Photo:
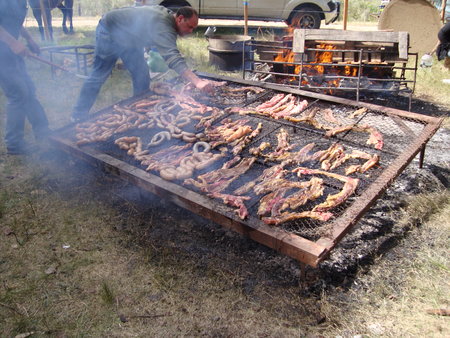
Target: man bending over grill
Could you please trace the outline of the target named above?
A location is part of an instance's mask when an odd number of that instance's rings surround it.
[[[435,47],[431,53],[429,54],[433,54],[435,51],[437,57],[439,61],[444,60],[444,66],[449,69],[450,69],[450,22],[447,22],[440,30],[438,33],[438,41]]]
[[[133,89],[133,94],[137,95],[149,89],[150,81],[149,69],[144,57],[144,47],[155,47],[165,60],[168,66],[174,70],[186,80],[194,84],[196,88],[208,92],[212,90],[211,82],[201,79],[188,68],[176,45],[177,36],[184,36],[191,33],[198,26],[198,14],[192,7],[182,7],[175,13],[163,6],[142,6],[140,7],[130,7],[112,10],[104,15],[99,22],[96,31],[96,42],[94,63],[92,72],[82,87],[81,92],[72,114],[72,121],[78,121],[86,117],[96,98],[103,84],[109,76],[118,58],[121,58],[132,77]]]
[[[26,0],[16,0],[12,1],[0,0],[0,85],[7,99],[6,114],[6,133],[5,138],[8,154],[15,155],[28,153],[32,150],[24,143],[24,133],[25,119],[29,120],[36,138],[45,138],[49,132],[47,118],[43,108],[36,97],[34,84],[27,72],[23,57],[35,53],[39,53],[39,47],[25,29],[23,24],[27,11],[27,4]],[[20,35],[26,40],[28,48],[18,39]]]

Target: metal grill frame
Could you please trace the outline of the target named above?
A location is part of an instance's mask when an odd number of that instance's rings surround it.
[[[358,49],[338,48],[334,49],[304,48],[300,50],[298,49],[299,42],[294,42],[294,46],[290,47],[283,43],[249,40],[244,43],[244,50],[256,52],[261,48],[268,48],[278,52],[289,51],[293,53],[294,57],[294,62],[283,62],[265,59],[255,60],[254,57],[248,59],[248,53],[242,53],[243,61],[242,78],[246,79],[249,75],[257,73],[268,76],[272,75],[277,77],[289,79],[296,78],[296,84],[283,83],[278,85],[302,89],[317,91],[324,93],[354,92],[356,101],[360,101],[361,93],[378,93],[383,92],[387,93],[391,92],[396,93],[402,92],[407,94],[409,98],[409,110],[411,110],[411,102],[415,87],[417,74],[418,58],[418,53],[405,52],[402,58],[396,57],[394,61],[400,65],[370,64],[363,62],[364,54],[369,58],[373,55],[380,54],[380,51],[367,49]],[[286,69],[290,66],[297,66],[301,69],[305,67],[315,67],[319,66],[340,68],[348,66],[357,67],[357,75],[353,76],[324,74],[320,77],[326,82],[330,83],[335,80],[340,79],[349,80],[356,85],[353,87],[337,87],[332,85],[314,86],[304,84],[303,80],[309,78],[302,71],[298,74],[287,72],[263,71],[255,69],[257,63],[268,64],[273,69],[273,65],[279,65]],[[320,63],[308,61],[306,55],[307,50],[309,52],[330,52],[343,55],[350,53],[358,55],[357,62],[352,64],[346,63]],[[389,79],[379,78],[362,77],[363,71],[372,67],[388,68],[394,71],[399,71],[401,75]],[[370,81],[379,84],[391,83],[398,87],[392,88],[365,87],[361,85],[362,80]],[[295,30],[294,35],[294,39],[306,31],[323,31],[321,30]],[[336,32],[336,36],[335,41],[341,41],[340,34],[352,32],[341,31],[340,33]],[[414,66],[409,68],[407,65],[409,58],[412,58]],[[406,77],[407,72],[412,72],[412,80],[408,80]],[[375,33],[394,34],[387,32],[377,32]],[[369,33],[367,32],[356,32],[359,33]],[[407,50],[406,46],[402,50]],[[407,44],[407,37],[406,42],[400,41]]]
[[[62,46],[54,46],[42,47],[41,51],[49,53],[50,58],[50,62],[54,63],[54,58],[58,55],[66,55],[75,57],[75,62],[78,73],[82,71],[84,75],[88,75],[88,57],[93,57],[95,45],[88,45]],[[52,75],[54,78],[56,69],[52,65],[51,69]]]
[[[74,127],[74,123],[57,131],[50,137],[50,141],[60,149],[126,181],[214,222],[235,231],[312,267],[317,267],[382,194],[394,180],[420,152],[420,166],[422,162],[426,144],[439,128],[443,118],[437,118],[331,96],[309,92],[298,89],[216,75],[200,73],[201,77],[219,81],[227,81],[248,86],[257,86],[278,92],[289,93],[313,99],[319,99],[329,103],[345,105],[357,108],[367,108],[387,115],[394,118],[400,118],[413,119],[424,124],[424,128],[409,146],[387,167],[383,171],[341,215],[329,223],[329,232],[314,242],[279,228],[266,225],[256,217],[251,216],[245,220],[239,219],[232,209],[201,194],[174,183],[165,180],[144,170],[97,150],[90,145],[78,147],[75,141],[66,137]],[[110,111],[112,106],[99,111],[96,115]],[[131,103],[137,99],[131,98],[118,103]]]

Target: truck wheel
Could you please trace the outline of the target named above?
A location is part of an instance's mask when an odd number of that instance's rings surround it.
[[[321,20],[319,12],[315,8],[307,6],[295,11],[291,14],[291,19],[289,22],[290,26],[297,28],[312,29],[320,29]]]

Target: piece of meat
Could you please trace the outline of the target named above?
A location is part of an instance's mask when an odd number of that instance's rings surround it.
[[[280,107],[274,111],[270,113],[270,116],[275,119],[283,118],[285,116],[289,116],[290,114],[294,109],[296,104],[295,105],[295,101],[291,101]]]
[[[315,177],[309,181],[303,182],[293,182],[291,181],[278,179],[270,181],[265,181],[262,183],[265,189],[259,191],[263,193],[272,190],[269,194],[265,195],[260,201],[258,211],[258,215],[262,216],[270,213],[271,216],[276,216],[280,215],[281,211],[287,208],[295,209],[302,205],[306,204],[308,200],[315,200],[323,194],[323,180]],[[293,189],[300,189],[286,197],[286,194]]]
[[[323,179],[318,178],[314,176],[308,183],[310,184],[303,189],[300,190],[285,198],[284,203],[281,209],[282,210],[289,208],[293,210],[298,208],[303,205],[304,205],[309,201],[315,200],[323,195],[324,188],[323,183]]]
[[[359,165],[351,165],[345,170],[345,174],[348,175],[350,175],[356,172],[360,172],[359,171],[361,167],[361,165],[357,164]]]
[[[210,127],[214,121],[225,114],[224,111],[220,110],[217,108],[213,108],[210,115],[206,116],[200,116],[199,121],[195,126],[197,129],[206,128]]]
[[[331,137],[344,132],[351,130],[361,132],[365,132],[369,133],[369,138],[366,143],[369,145],[374,145],[375,149],[382,150],[384,143],[382,134],[374,127],[365,124],[363,125],[355,125],[351,124],[353,125],[340,126],[329,130],[325,133],[325,137]]]
[[[280,161],[288,160],[291,154],[289,152],[294,146],[289,143],[290,139],[289,133],[284,129],[282,128],[277,135],[277,146],[275,150],[264,155],[259,149],[255,148],[250,149],[250,152],[256,156],[264,157],[268,161],[277,161],[282,162]]]
[[[323,116],[326,121],[332,123],[332,124],[336,124],[340,125],[339,121],[336,118],[333,113],[332,109],[328,108],[322,111]]]
[[[369,133],[369,138],[366,143],[369,145],[374,145],[374,148],[380,150],[383,148],[384,144],[383,137],[381,133],[374,127],[367,125],[360,125],[354,127],[354,130],[359,131],[365,132]]]
[[[345,202],[348,198],[351,195],[355,192],[357,187],[359,183],[359,179],[352,178],[345,176],[321,170],[313,169],[299,167],[293,170],[293,172],[296,172],[298,176],[305,175],[324,175],[329,177],[334,178],[344,183],[344,185],[339,193],[331,195],[328,195],[326,201],[314,207],[311,211],[318,211],[320,212],[327,211]]]
[[[374,166],[379,162],[379,155],[375,154],[361,166],[359,170],[360,173],[364,173]]]
[[[268,108],[264,109],[264,112],[269,114],[278,111],[276,110],[283,106],[287,103],[294,98],[292,94],[289,94],[285,96],[279,101],[274,105]],[[261,111],[260,109],[259,111]]]
[[[259,105],[254,109],[257,111],[263,111],[268,108],[272,107],[284,98],[285,94],[283,92],[272,97],[270,100],[263,103]]]
[[[262,182],[266,182],[270,181],[284,177],[287,171],[283,168],[291,162],[287,161],[280,164],[272,166],[264,170],[263,173],[254,180],[248,182],[243,186],[235,190],[234,194],[241,195],[246,193],[249,191],[259,183]]]
[[[323,153],[319,160],[321,161],[321,168],[324,170],[330,170],[333,166],[334,162],[338,161],[343,160],[344,154],[344,148],[341,144],[337,143],[335,143],[331,145],[327,151]]]
[[[189,184],[195,186],[204,192],[208,193],[212,193],[221,192],[225,189],[235,180],[241,175],[245,173],[251,166],[255,162],[256,158],[252,157],[242,159],[232,168],[229,162],[233,164],[240,159],[236,157],[224,164],[222,168],[206,173],[197,177],[197,180],[191,179],[184,180],[184,184]]]
[[[287,151],[292,149],[292,145],[289,144],[290,140],[290,138],[289,134],[285,129],[281,129],[279,133],[277,135],[277,143],[278,141],[277,147],[275,150],[275,152],[282,152]]]
[[[327,221],[334,215],[329,212],[313,211],[304,211],[297,213],[292,212],[290,213],[282,213],[278,216],[270,217],[263,217],[262,219],[265,224],[274,225],[278,225],[286,222],[291,221],[302,218],[310,218],[321,221]]]
[[[239,139],[246,135],[251,133],[252,132],[252,128],[250,126],[246,125],[244,126],[239,126],[236,130],[231,133],[226,133],[228,134],[224,135],[226,144],[227,143],[230,143],[236,140],[237,139]]]
[[[215,148],[220,145],[225,144],[230,144],[235,141],[239,141],[247,135],[252,133],[253,131],[252,127],[246,124],[250,120],[246,119],[241,119],[234,121],[230,119],[226,119],[222,121],[221,120],[221,124],[213,128],[209,127],[205,129],[205,133],[207,138],[210,142],[212,148]]]
[[[237,208],[235,211],[237,215],[238,215],[240,219],[244,219],[248,217],[248,210],[244,203],[244,201],[248,200],[251,198],[247,196],[238,196],[227,194],[216,192],[208,194],[209,197],[220,199],[224,202],[224,204]]]
[[[254,192],[258,195],[261,195],[278,189],[285,188],[297,188],[302,189],[306,187],[308,183],[304,182],[292,181],[282,178],[273,178],[275,179],[267,180],[267,179],[258,184],[253,187]]]
[[[266,90],[264,89],[259,87],[249,86],[245,87],[231,88],[227,86],[223,86],[221,90],[227,93],[244,93],[253,92],[254,94],[258,94],[263,92]]]
[[[286,120],[296,123],[306,123],[312,126],[317,129],[327,129],[326,127],[315,119],[313,115],[305,114],[307,115],[301,115],[300,117],[288,116],[285,117]]]
[[[191,178],[184,180],[184,184],[189,185],[194,185],[209,196],[213,198],[219,198],[226,204],[238,208],[237,213],[241,219],[247,218],[248,214],[247,208],[245,206],[244,201],[250,198],[246,196],[236,196],[223,193],[223,192],[232,182],[249,169],[256,159],[254,157],[242,159],[236,157],[225,163],[220,169],[198,176],[197,180]]]
[[[358,117],[366,112],[367,112],[368,109],[364,107],[362,108],[360,108],[356,110],[348,116],[350,117],[348,118],[353,118],[351,119]]]
[[[171,166],[176,166],[186,157],[192,154],[192,144],[187,144],[182,146],[173,146],[162,150],[156,153],[152,154],[144,155],[140,157],[141,165],[147,166],[146,171],[154,170],[158,171],[164,167]]]
[[[292,159],[296,162],[295,163],[299,165],[299,164],[312,160],[313,155],[314,154],[310,153],[315,146],[315,143],[310,143],[302,147],[298,152],[294,152],[292,155]]]
[[[354,149],[349,155],[352,158],[357,158],[364,159],[368,160],[372,158],[372,155],[368,153],[358,150]]]
[[[345,202],[355,191],[359,182],[358,179],[349,178],[344,184],[344,185],[339,193],[331,195],[328,195],[326,201],[314,207],[312,211],[321,211],[319,212],[327,211],[334,208],[339,205]]]
[[[249,135],[246,135],[240,139],[237,140],[237,142],[235,141],[231,144],[229,144],[233,147],[231,151],[235,156],[241,153],[246,146],[257,136],[259,135],[262,129],[262,123],[259,123],[256,129],[252,131]]]
[[[273,210],[279,210],[284,203],[284,196],[290,188],[288,187],[284,188],[279,188],[262,197],[259,203],[257,214],[261,216],[268,214],[275,215],[280,213]]]
[[[325,133],[325,137],[329,138],[336,135],[340,133],[346,132],[352,130],[354,127],[354,125],[347,125],[343,126],[339,126],[329,130]]]
[[[364,173],[378,163],[379,159],[379,154],[372,155],[368,153],[357,150],[352,150],[351,154],[345,154],[338,158],[333,161],[331,167],[328,169],[332,170],[336,168],[344,163],[349,159],[361,159],[368,160],[362,165],[355,165],[349,166],[346,170],[346,175],[349,175],[357,171],[361,173]]]
[[[236,112],[240,114],[257,114],[265,116],[269,116],[275,119],[291,117],[298,114],[304,110],[308,105],[307,99],[299,102],[295,96],[291,94],[286,95],[284,94],[277,94],[270,100],[263,103],[259,105],[253,109],[240,109],[228,108],[227,111]]]

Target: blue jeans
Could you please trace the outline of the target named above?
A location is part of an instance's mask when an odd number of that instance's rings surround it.
[[[89,77],[84,83],[81,90],[80,94],[71,117],[78,118],[86,117],[94,103],[102,86],[109,76],[118,59],[121,58],[125,66],[132,76],[133,90],[133,94],[136,95],[148,90],[150,83],[149,69],[144,57],[144,49],[140,47],[138,48],[126,48],[117,44],[112,40],[110,35],[106,28],[100,20],[96,30],[96,43],[93,70]]]
[[[2,61],[0,68],[0,85],[7,99],[6,112],[6,132],[5,139],[6,145],[9,150],[13,150],[21,148],[24,144],[24,133],[25,119],[27,119],[31,125],[36,138],[45,136],[48,132],[48,121],[44,109],[37,99],[33,82],[27,72],[25,63],[22,57],[15,54],[7,47],[0,42],[0,58]]]

